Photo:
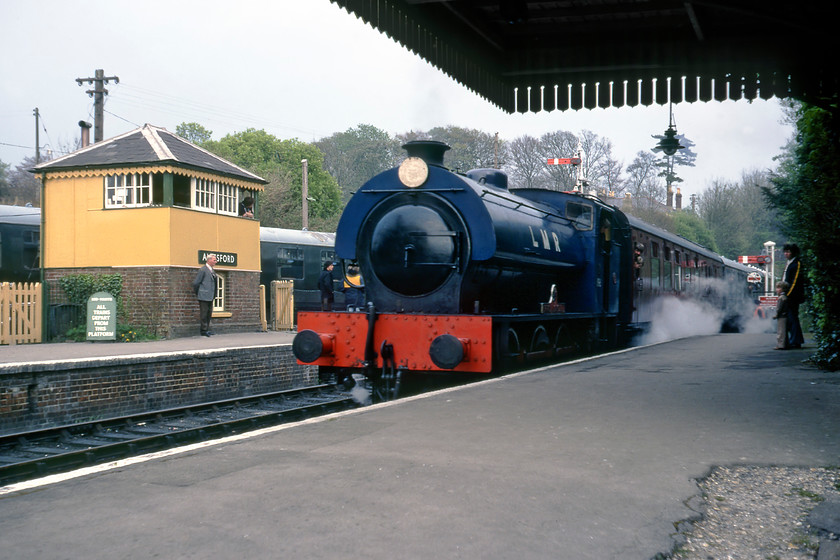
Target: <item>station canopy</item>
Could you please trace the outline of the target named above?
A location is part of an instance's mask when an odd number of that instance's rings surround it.
[[[641,0],[577,0],[553,1],[495,0],[331,0],[416,54],[474,92],[509,113],[548,110],[588,109],[716,100],[795,98],[825,107],[836,104],[840,71],[835,59],[838,47],[836,4],[825,0],[796,2],[728,0],[710,1]]]

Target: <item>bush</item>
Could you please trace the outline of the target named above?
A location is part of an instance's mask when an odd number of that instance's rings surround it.
[[[117,325],[116,340],[120,342],[131,342],[145,340],[153,340],[157,338],[144,329],[131,326],[127,321],[124,298],[122,296],[122,274],[114,274],[78,274],[64,276],[58,280],[59,284],[70,303],[77,305],[86,310],[89,297],[98,292],[108,292],[115,298],[117,311]],[[66,332],[65,337],[70,340],[83,341],[87,340],[87,324],[81,324],[72,327]],[[86,319],[86,313],[81,318]]]

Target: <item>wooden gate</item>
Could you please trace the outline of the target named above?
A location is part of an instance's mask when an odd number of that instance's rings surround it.
[[[42,342],[42,296],[40,283],[13,284],[0,282],[0,344],[38,343]]]
[[[294,285],[293,281],[275,281],[271,281],[271,322],[273,330],[290,330],[294,329]]]

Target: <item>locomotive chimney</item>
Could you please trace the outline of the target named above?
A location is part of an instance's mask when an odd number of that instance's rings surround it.
[[[89,147],[90,141],[90,129],[93,125],[91,123],[83,121],[79,121],[79,125],[81,130],[81,148]]]
[[[409,157],[417,157],[422,159],[429,165],[433,165],[443,167],[444,153],[451,148],[446,144],[442,142],[431,140],[417,140],[408,142],[401,147],[406,150]]]

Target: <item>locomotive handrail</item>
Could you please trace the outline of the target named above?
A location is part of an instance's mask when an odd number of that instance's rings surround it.
[[[569,224],[573,224],[575,221],[563,215],[519,201],[514,201],[490,190],[486,190],[481,193],[480,197],[483,198],[487,195],[491,195],[506,201],[513,202],[515,206],[514,210],[523,207],[530,209],[543,214],[547,217],[554,217],[563,220]],[[487,202],[493,202],[492,200]]]
[[[357,192],[368,194],[377,194],[381,193],[386,194],[393,194],[398,193],[402,194],[408,192],[428,193],[430,192],[434,193],[445,192],[463,192],[468,190],[462,187],[448,187],[446,188],[425,188],[414,191],[408,191],[404,188],[396,189],[361,189]]]

